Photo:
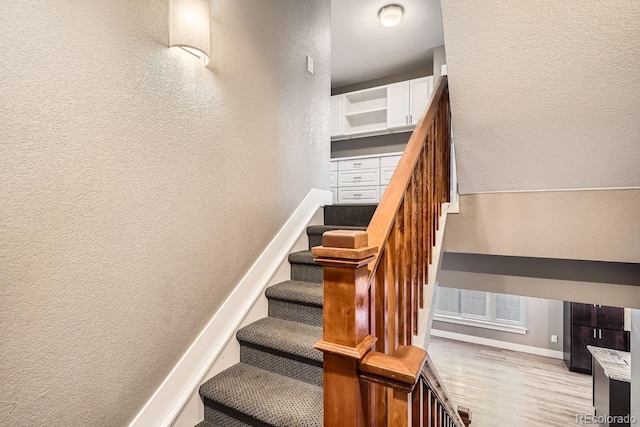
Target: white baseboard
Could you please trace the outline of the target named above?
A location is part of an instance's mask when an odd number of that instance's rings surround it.
[[[563,359],[563,351],[553,350],[530,346],[490,339],[435,329],[431,329],[431,335],[434,336],[470,343],[483,345],[526,353],[558,359]]]
[[[231,294],[214,315],[174,368],[130,424],[129,427],[170,427],[193,396],[218,357],[261,295],[288,255],[320,207],[332,204],[332,193],[326,190],[312,189],[235,288]]]

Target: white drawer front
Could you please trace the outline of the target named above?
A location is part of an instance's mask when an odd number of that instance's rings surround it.
[[[380,196],[380,186],[373,186],[371,187],[363,187],[341,188],[338,189],[338,203],[375,203],[379,202]]]
[[[344,160],[338,162],[338,170],[341,171],[359,170],[363,169],[380,168],[380,158],[366,158],[364,159]]]
[[[333,197],[332,201],[335,205],[338,201],[338,189],[336,188],[331,188],[332,193]]]
[[[385,167],[381,169],[381,185],[387,185],[390,181],[395,170],[395,166],[391,167]]]
[[[338,169],[337,161],[331,161],[330,164],[330,169],[329,169],[331,172],[339,170]]]
[[[368,169],[370,170],[352,171],[338,171],[338,187],[355,186],[363,186],[370,185],[375,186],[380,185],[380,169]]]
[[[337,171],[333,171],[331,172],[330,173],[330,187],[337,187]]]
[[[400,155],[396,156],[392,156],[382,157],[381,160],[381,167],[391,167],[395,168],[399,162],[399,161],[401,157]]]

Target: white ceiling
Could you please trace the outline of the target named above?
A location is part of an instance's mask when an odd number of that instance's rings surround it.
[[[431,52],[433,48],[444,44],[440,4],[439,0],[332,0],[332,52],[331,59],[332,87],[340,87],[346,85],[430,67],[432,61]],[[383,6],[394,2],[402,5],[406,9],[401,23],[395,27],[383,27],[377,15],[378,10]]]
[[[640,2],[624,0],[599,1],[551,0],[526,1],[518,0],[443,0],[442,5],[460,192],[464,194],[489,192],[640,187],[640,20]]]

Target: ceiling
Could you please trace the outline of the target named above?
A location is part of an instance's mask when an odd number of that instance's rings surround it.
[[[443,0],[442,5],[460,194],[512,191],[535,191],[640,187],[640,2],[624,0],[600,1],[550,0],[527,1],[514,0]]]
[[[433,48],[444,44],[441,13],[439,0],[402,0],[396,1],[406,9],[401,23],[395,27],[383,27],[377,15],[378,9],[397,0],[332,0],[332,50],[331,61],[332,87],[337,87],[431,67]]]

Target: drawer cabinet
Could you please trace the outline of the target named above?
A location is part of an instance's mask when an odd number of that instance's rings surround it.
[[[382,168],[381,169],[381,177],[380,184],[383,185],[388,185],[390,181],[395,170],[395,167],[384,167]]]
[[[338,171],[338,187],[357,186],[375,186],[380,185],[380,169],[366,169],[368,170],[352,171]]]
[[[330,188],[334,195],[334,203],[379,203],[383,193],[386,189],[397,166],[401,157],[401,153],[386,154],[336,159],[331,160],[330,169]]]
[[[374,169],[380,167],[380,160],[379,156],[374,158],[367,158],[346,160],[338,161],[338,171],[349,171],[367,169]]]
[[[378,203],[380,198],[380,188],[377,186],[371,186],[369,187],[363,187],[341,188],[338,189],[338,203]]]
[[[395,169],[399,162],[401,157],[400,155],[395,155],[397,156],[390,156],[382,157],[380,161],[380,164],[381,168],[386,168],[390,167]]]

